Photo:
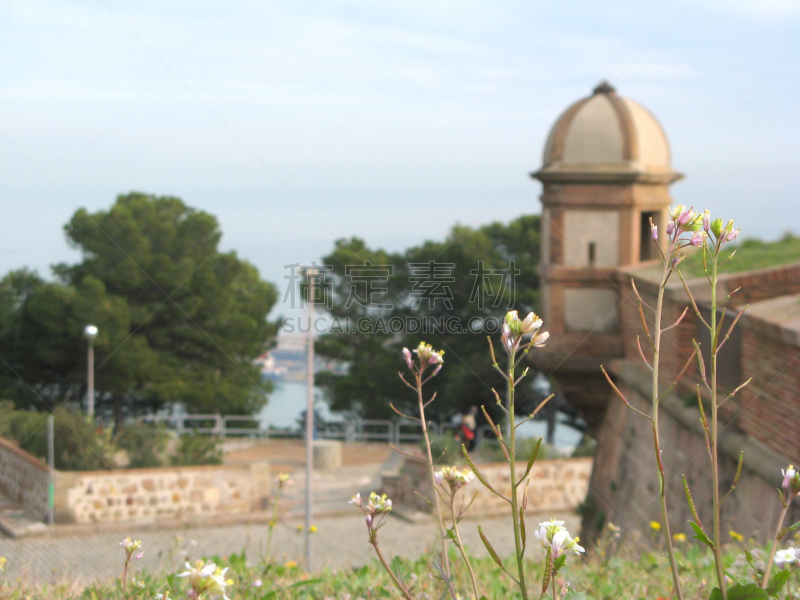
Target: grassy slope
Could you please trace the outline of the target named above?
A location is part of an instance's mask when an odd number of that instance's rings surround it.
[[[792,234],[786,234],[783,238],[772,242],[766,242],[756,239],[747,239],[723,251],[723,256],[729,256],[734,249],[736,253],[736,257],[724,266],[724,273],[742,272],[766,268],[794,262],[800,262],[800,237]],[[698,277],[703,275],[702,253],[696,252],[688,256],[683,262],[681,266],[682,271],[693,277]]]

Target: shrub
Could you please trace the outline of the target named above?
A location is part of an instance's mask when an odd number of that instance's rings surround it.
[[[78,471],[107,469],[113,465],[112,457],[114,450],[110,437],[110,430],[91,423],[79,412],[66,409],[57,409],[55,413],[54,427],[55,449],[54,456],[56,469]],[[11,402],[4,401],[0,407],[0,436],[15,442],[24,450],[43,460],[47,460],[47,413],[17,410],[11,409]]]
[[[126,451],[130,459],[129,468],[144,468],[161,467],[169,464],[169,458],[167,454],[167,445],[169,434],[163,424],[154,425],[148,424],[137,424],[133,426],[123,426],[113,439],[114,444],[120,449]]]
[[[171,460],[174,466],[209,465],[217,465],[222,464],[222,455],[215,442],[212,438],[198,434],[188,434],[181,437],[180,442],[176,451]]]

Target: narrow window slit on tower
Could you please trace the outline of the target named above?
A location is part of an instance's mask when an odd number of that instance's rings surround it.
[[[640,221],[640,254],[639,261],[646,261],[656,258],[658,253],[656,247],[656,243],[652,238],[652,232],[650,222],[651,218],[654,224],[658,226],[659,214],[657,211],[642,211]]]
[[[588,242],[588,263],[590,267],[595,267],[596,251],[596,247],[595,242]]]

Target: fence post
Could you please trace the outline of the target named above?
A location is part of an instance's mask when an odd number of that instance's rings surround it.
[[[48,456],[49,470],[48,493],[47,502],[48,506],[47,521],[50,525],[54,524],[54,503],[55,481],[54,446],[54,416],[51,412],[47,419],[48,429]]]
[[[215,424],[216,432],[220,440],[223,441],[225,440],[225,424],[223,419],[221,415],[217,414],[215,417]]]

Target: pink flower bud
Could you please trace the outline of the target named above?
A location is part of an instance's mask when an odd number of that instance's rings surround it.
[[[740,232],[739,228],[736,229],[727,234],[726,239],[728,242],[736,240]]]
[[[365,516],[365,520],[368,527],[369,528],[371,528],[372,527],[373,519],[371,514],[366,514]]]
[[[708,232],[710,228],[710,212],[706,209],[703,214],[703,231]]]
[[[413,362],[412,355],[409,349],[407,348],[403,348],[403,355],[406,361],[407,365],[409,369],[413,369]]]
[[[705,232],[699,231],[693,234],[690,242],[692,246],[701,246],[705,237]]]
[[[651,225],[651,227],[652,239],[656,241],[658,240],[658,227],[655,225]]]
[[[694,215],[694,211],[690,209],[684,212],[679,216],[677,220],[678,224],[682,226],[687,224],[693,219]]]
[[[671,220],[672,221],[669,221],[666,228],[666,232],[668,236],[670,236],[674,233],[675,229],[675,222]]]
[[[134,556],[134,559],[137,560],[141,559],[145,554],[145,551],[139,553]]]

